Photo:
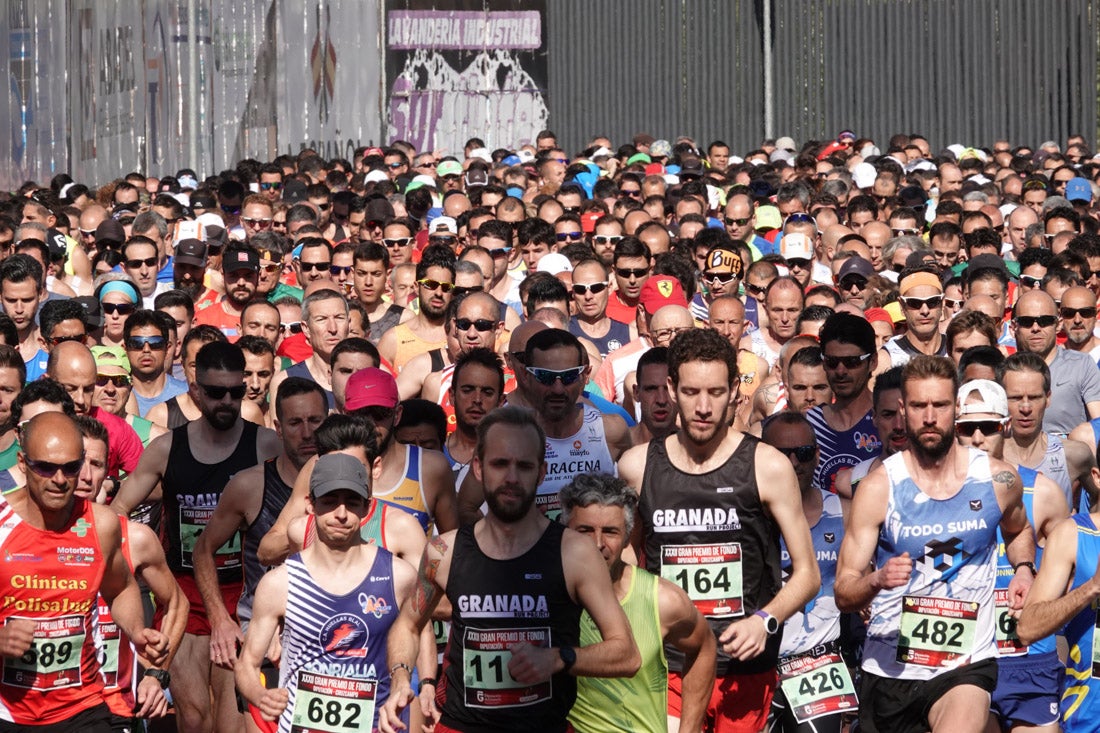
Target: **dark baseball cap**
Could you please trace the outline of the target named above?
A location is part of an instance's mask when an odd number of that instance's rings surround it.
[[[122,224],[112,218],[105,218],[97,227],[95,231],[95,240],[97,244],[102,243],[114,243],[119,246],[125,241],[126,237],[125,231]]]
[[[330,453],[319,457],[313,469],[310,479],[310,492],[313,497],[317,498],[338,490],[349,490],[369,501],[371,497],[368,485],[368,478],[365,465],[359,460],[349,455],[341,453]]]
[[[856,274],[868,278],[875,274],[872,263],[860,257],[850,257],[844,261],[838,272],[837,279],[838,282],[842,281],[847,275]]]
[[[236,248],[227,250],[224,254],[222,262],[222,272],[227,273],[242,270],[247,270],[255,272],[259,272],[259,257],[257,253],[251,249]]]
[[[202,267],[206,265],[207,249],[206,245],[202,240],[192,238],[182,240],[176,245],[174,257],[174,262],[193,266]]]

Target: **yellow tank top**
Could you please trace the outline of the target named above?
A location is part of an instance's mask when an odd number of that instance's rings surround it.
[[[436,348],[445,348],[446,340],[431,342],[423,339],[412,331],[407,324],[400,323],[392,328],[395,333],[397,343],[393,365],[399,373],[403,368],[413,357]]]
[[[577,677],[577,698],[568,718],[578,733],[603,733],[607,731],[631,731],[637,733],[667,733],[667,708],[668,666],[664,652],[658,601],[658,577],[640,568],[634,567],[627,593],[621,604],[627,617],[642,658],[641,668],[633,677],[609,679],[588,677]],[[602,637],[592,618],[584,611],[580,623],[580,643],[582,647],[602,641]]]
[[[424,529],[426,535],[431,535],[433,523],[421,485],[422,473],[422,452],[419,446],[406,445],[405,469],[400,480],[388,492],[373,491],[373,497],[397,506],[413,515]]]

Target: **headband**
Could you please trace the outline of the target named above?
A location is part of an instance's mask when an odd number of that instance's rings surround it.
[[[128,296],[134,304],[142,302],[141,296],[135,286],[126,281],[120,280],[114,280],[104,283],[100,288],[96,298],[101,301],[106,295],[113,292],[119,292]]]

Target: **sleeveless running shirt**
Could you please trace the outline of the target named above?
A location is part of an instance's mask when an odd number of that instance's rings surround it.
[[[603,337],[593,337],[582,330],[577,315],[570,318],[568,331],[577,337],[587,339],[595,345],[601,357],[606,357],[608,353],[615,351],[625,345],[631,340],[629,325],[609,318],[610,326],[608,331]]]
[[[288,377],[299,377],[315,383],[317,380],[309,370],[306,362],[303,361],[293,364],[284,371]],[[331,411],[335,410],[335,403],[334,396],[331,389],[326,389],[322,387],[325,395],[328,410]]]
[[[602,412],[584,403],[581,429],[566,438],[546,438],[546,474],[536,493],[536,506],[551,520],[557,521],[561,513],[558,491],[572,481],[574,476],[580,473],[599,472],[617,475],[617,468],[607,445]]]
[[[36,627],[31,647],[22,657],[4,657],[0,669],[0,720],[27,725],[47,725],[62,721],[103,702],[103,685],[93,641],[93,616],[105,566],[91,503],[76,498],[68,527],[58,532],[39,529],[24,521],[6,501],[0,500],[0,582],[4,599],[0,606],[0,624],[16,618],[34,620]]]
[[[1061,705],[1062,722],[1065,733],[1094,732],[1100,715],[1100,637],[1095,632],[1100,623],[1100,602],[1094,601],[1073,617],[1065,627],[1065,635],[1069,648]],[[1091,582],[1096,572],[1100,550],[1100,533],[1090,514],[1073,514],[1072,519],[1077,526],[1077,550],[1072,588]]]
[[[445,339],[434,341],[428,341],[415,334],[407,324],[399,323],[392,329],[395,333],[397,343],[393,363],[394,368],[399,372],[414,357],[435,348],[446,348]]]
[[[904,334],[894,337],[886,341],[883,348],[890,356],[892,367],[904,366],[914,357],[923,353],[914,348]],[[947,352],[946,339],[941,339],[941,343],[939,348],[934,355],[939,356],[947,356]]]
[[[94,631],[93,636],[104,689],[104,700],[114,715],[126,718],[133,717],[136,700],[134,692],[136,686],[137,656],[130,640],[121,630],[110,615],[110,609],[103,597],[98,595]],[[121,547],[123,556],[131,573],[134,569],[129,540],[129,519],[120,515]]]
[[[169,567],[174,574],[193,577],[192,553],[197,539],[212,515],[227,483],[234,474],[257,464],[257,425],[244,420],[242,433],[233,453],[225,460],[215,464],[203,463],[191,451],[187,425],[173,429],[171,446],[162,482],[166,532],[165,551]],[[238,582],[242,581],[242,553],[241,534],[238,532],[213,554],[219,584]]]
[[[836,493],[835,484],[835,476],[840,469],[854,467],[864,460],[873,458],[881,454],[882,444],[872,421],[872,411],[868,411],[851,430],[839,431],[832,428],[826,420],[821,406],[815,406],[805,413],[805,417],[810,423],[817,438],[820,455],[820,460],[814,472],[813,482],[814,488],[831,493]]]
[[[818,646],[836,641],[840,634],[840,615],[833,596],[838,552],[844,535],[844,521],[839,497],[822,491],[823,507],[821,516],[811,530],[814,551],[821,576],[821,586],[817,596],[802,609],[796,612],[785,622],[780,653],[783,657],[806,652]],[[781,540],[781,554],[784,581],[789,576],[791,567],[790,560],[785,544]]]
[[[777,525],[764,509],[755,482],[755,453],[759,440],[747,434],[723,466],[703,474],[688,474],[671,464],[663,441],[650,441],[639,501],[639,511],[643,526],[645,568],[682,587],[706,619],[717,637],[734,620],[750,615],[770,602],[780,588],[780,539]],[[776,669],[780,642],[779,634],[769,637],[764,652],[745,662],[732,659],[719,648],[717,674],[752,674]],[[683,655],[673,647],[666,647],[670,671],[681,672]]]
[[[272,527],[292,493],[292,487],[284,482],[278,471],[275,457],[264,461],[264,477],[262,501],[260,509],[253,521],[244,531],[242,556],[244,581],[242,593],[237,608],[238,619],[243,622],[251,621],[254,593],[260,579],[269,568],[261,563],[257,556],[258,547],[263,538]]]
[[[421,483],[423,474],[422,461],[422,451],[418,446],[410,444],[405,446],[405,466],[401,479],[390,490],[383,492],[375,488],[372,492],[373,497],[397,506],[413,515],[424,529],[426,535],[431,533],[433,524]]]
[[[279,686],[289,690],[289,702],[279,721],[279,733],[295,731],[369,731],[377,729],[377,710],[386,700],[391,684],[386,658],[386,636],[399,611],[393,583],[393,555],[379,547],[374,561],[356,588],[343,595],[333,595],[316,583],[298,552],[287,559],[288,587]]]
[[[381,317],[374,321],[370,321],[370,336],[369,340],[376,345],[383,334],[398,324],[405,309],[395,304],[390,304]]]
[[[627,616],[642,660],[639,672],[629,679],[613,679],[586,677],[577,677],[577,699],[568,717],[578,733],[602,733],[606,731],[631,731],[635,733],[667,733],[667,709],[668,667],[663,648],[658,594],[659,578],[640,568],[634,567],[625,597],[619,602]],[[581,615],[580,644],[586,646],[602,641],[602,637],[592,618],[585,612]]]
[[[1047,433],[1047,448],[1039,465],[1035,469],[1056,483],[1062,490],[1067,500],[1067,504],[1072,510],[1074,506],[1073,495],[1073,479],[1069,476],[1064,444],[1062,439],[1054,434]]]
[[[474,534],[474,525],[461,526],[456,535],[446,593],[452,605],[452,625],[443,668],[445,691],[441,721],[443,725],[459,731],[486,733],[511,733],[518,730],[561,733],[567,729],[566,717],[576,698],[577,678],[567,673],[558,673],[546,682],[527,685],[516,682],[508,672],[509,647],[522,641],[540,647],[578,646],[581,607],[574,603],[567,591],[561,557],[563,526],[551,521],[541,537],[524,555],[508,560],[493,560],[482,552]]]
[[[927,680],[952,669],[997,656],[994,640],[995,613],[993,579],[996,573],[997,528],[1002,517],[991,477],[988,454],[969,447],[967,476],[960,490],[948,499],[933,499],[924,494],[910,477],[901,452],[884,460],[889,486],[889,498],[874,565],[881,568],[889,558],[908,552],[914,563],[913,576],[907,585],[879,592],[873,599],[864,652],[863,669],[871,674],[896,679]]]

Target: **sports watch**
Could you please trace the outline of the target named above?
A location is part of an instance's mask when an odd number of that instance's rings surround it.
[[[753,614],[763,619],[766,631],[769,636],[776,634],[779,631],[780,625],[778,621],[775,617],[763,610],[758,610]]]

